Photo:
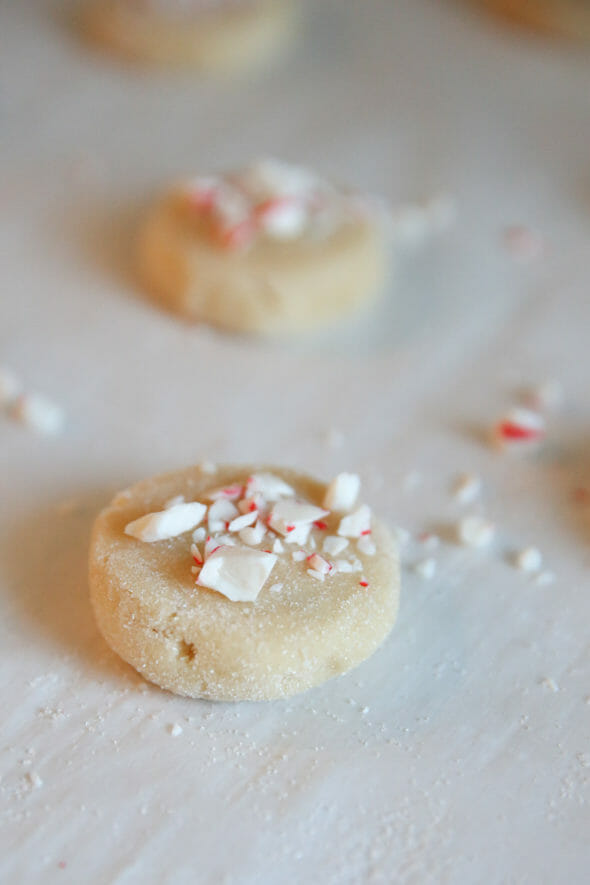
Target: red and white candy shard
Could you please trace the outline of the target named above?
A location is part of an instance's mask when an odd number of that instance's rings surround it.
[[[515,407],[508,412],[495,427],[495,436],[499,442],[506,446],[514,444],[539,442],[545,437],[546,425],[543,416],[529,409]]]
[[[126,526],[125,532],[143,541],[163,540],[191,531],[192,572],[198,585],[220,592],[233,601],[253,601],[267,580],[280,553],[285,554],[289,545],[298,545],[290,554],[291,561],[303,563],[308,575],[319,581],[338,573],[363,572],[362,562],[350,549],[350,539],[355,539],[358,552],[370,557],[377,552],[371,536],[371,510],[364,504],[354,510],[360,489],[360,479],[354,474],[341,473],[327,486],[324,499],[326,507],[318,507],[308,502],[295,499],[295,490],[280,478],[269,473],[251,475],[245,484],[236,483],[207,491],[203,497],[210,503],[186,502],[180,494],[166,502],[166,509],[146,515]],[[331,512],[342,514],[337,535],[324,534],[329,526],[324,520]],[[333,562],[317,552],[319,541],[323,554],[342,557]],[[273,592],[278,593],[283,586],[283,582],[272,585]],[[206,518],[209,532],[200,523]]]
[[[275,502],[285,497],[291,497],[295,494],[293,488],[281,479],[271,474],[264,473],[252,475],[247,481],[245,493],[247,498],[255,498],[259,495],[263,499],[269,502]]]
[[[198,502],[191,502],[172,506],[162,511],[149,513],[128,524],[125,528],[125,533],[142,541],[150,543],[175,537],[193,529],[203,520],[207,510],[206,505]]]
[[[350,514],[344,517],[340,522],[337,532],[339,536],[350,538],[358,538],[363,535],[368,534],[371,530],[371,512],[368,505],[362,505]]]
[[[309,531],[315,522],[328,515],[328,511],[313,505],[291,501],[280,501],[272,508],[269,520],[269,527],[285,537],[290,542],[290,537],[297,529],[305,528]]]
[[[207,558],[197,580],[197,584],[221,593],[233,601],[251,601],[255,600],[271,573],[278,557],[274,554],[245,547],[235,547],[221,546]]]
[[[189,208],[208,218],[212,223],[214,238],[225,248],[232,250],[249,248],[260,234],[281,241],[293,240],[307,233],[317,236],[326,236],[350,216],[359,215],[352,196],[336,189],[309,170],[268,159],[261,160],[242,170],[224,175],[193,178],[180,186],[180,190]]]
[[[349,473],[340,473],[328,486],[323,501],[323,506],[331,511],[342,512],[348,512],[352,510],[357,501],[360,489],[360,478],[358,475]]]

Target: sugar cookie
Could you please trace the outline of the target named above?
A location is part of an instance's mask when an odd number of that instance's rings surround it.
[[[208,70],[238,70],[258,66],[272,58],[284,45],[292,30],[294,18],[294,8],[291,0],[94,0],[90,3],[84,22],[88,36],[96,42],[131,59],[171,66],[192,66]]]
[[[266,159],[240,171],[222,176],[199,177],[178,185],[154,207],[140,234],[138,254],[139,272],[147,290],[166,307],[192,320],[208,322],[233,331],[271,333],[300,331],[323,325],[361,306],[375,295],[384,276],[386,261],[385,227],[377,210],[366,198],[336,188],[309,171]]]
[[[579,40],[590,41],[590,3],[586,0],[482,0],[485,4],[493,10],[509,18],[518,24],[528,26],[547,33],[560,35]]]
[[[91,598],[99,628],[112,648],[149,680],[178,694],[217,700],[265,700],[293,695],[345,672],[369,657],[388,635],[396,617],[399,593],[399,567],[396,548],[388,530],[358,500],[358,478],[342,473],[328,486],[290,470],[203,465],[146,480],[123,492],[99,515],[93,530],[90,555]]]

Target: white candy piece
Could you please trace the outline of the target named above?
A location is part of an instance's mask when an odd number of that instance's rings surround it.
[[[329,555],[336,556],[343,551],[347,547],[349,543],[348,539],[332,535],[325,537],[323,543],[323,551]]]
[[[358,551],[364,555],[373,556],[376,552],[376,547],[370,536],[361,536],[357,541],[357,547]]]
[[[308,532],[314,522],[319,520],[328,515],[327,511],[313,505],[289,501],[279,501],[273,508],[270,515],[269,526],[278,533],[285,536],[288,542],[293,542],[289,536],[295,534],[295,530],[301,527],[306,527]]]
[[[342,573],[351,573],[353,570],[353,564],[349,561],[345,559],[337,559],[334,564],[335,571]]]
[[[126,534],[148,543],[175,537],[196,527],[203,519],[207,510],[206,506],[198,502],[191,502],[173,506],[163,511],[149,513],[130,523],[124,529]]]
[[[268,578],[277,560],[277,555],[247,548],[223,546],[209,556],[198,577],[197,584],[219,592],[232,601],[254,601]]]
[[[360,490],[361,483],[359,475],[348,473],[340,473],[328,486],[322,503],[325,508],[331,511],[342,513],[351,511],[356,504]]]
[[[305,204],[288,199],[283,201],[279,198],[276,204],[270,207],[260,215],[260,226],[266,234],[276,239],[285,240],[294,239],[302,235],[307,223],[307,212]]]
[[[0,407],[5,407],[13,402],[18,397],[22,390],[22,384],[17,376],[9,369],[0,367]]]
[[[234,501],[242,497],[243,487],[237,484],[214,489],[205,494],[204,497],[208,500],[212,501],[223,500]]]
[[[266,528],[262,522],[258,521],[255,526],[242,529],[239,533],[239,538],[246,544],[252,546],[256,546],[262,542],[266,534]]]
[[[195,543],[198,543],[205,540],[206,536],[206,531],[204,527],[200,527],[195,529],[192,534],[192,538]]]
[[[414,569],[415,573],[424,580],[430,580],[436,575],[437,563],[433,558],[427,558],[415,564]]]
[[[482,485],[481,478],[475,474],[471,473],[465,473],[457,476],[453,489],[453,497],[459,503],[464,505],[472,503],[480,496]]]
[[[302,550],[292,551],[291,558],[292,556],[293,561],[298,562],[305,560],[307,557],[306,551]]]
[[[258,515],[257,511],[253,511],[240,516],[239,516],[230,521],[228,528],[230,532],[238,532],[256,522]]]
[[[477,516],[469,516],[461,519],[457,525],[457,537],[461,544],[468,547],[481,548],[489,545],[493,540],[495,533],[495,526],[488,520],[483,517]]]
[[[308,558],[309,569],[316,571],[323,575],[328,574],[332,569],[330,563],[318,554],[314,554]]]
[[[266,473],[262,474],[255,474],[248,479],[246,486],[245,494],[249,499],[259,495],[265,500],[269,502],[275,502],[286,497],[292,497],[294,494],[294,489],[281,479],[271,474]]]
[[[209,507],[208,516],[208,524],[210,532],[222,531],[226,529],[226,524],[234,520],[239,514],[239,512],[232,502],[225,498],[219,498]]]
[[[277,553],[282,553],[284,550],[284,546],[282,542],[281,542],[279,538],[275,538],[272,549],[274,553],[279,554]]]
[[[32,393],[20,395],[13,403],[11,409],[12,417],[32,429],[44,435],[54,436],[60,433],[65,421],[64,414],[61,408],[41,395]]]
[[[515,565],[518,569],[530,573],[540,571],[543,562],[541,553],[536,547],[527,547],[515,554],[514,561]]]
[[[371,525],[371,511],[368,505],[361,505],[358,509],[341,520],[337,532],[339,536],[351,538],[358,538],[364,533],[370,531]]]
[[[217,472],[217,467],[215,463],[211,461],[205,460],[199,463],[199,467],[200,471],[205,474],[211,475]]]

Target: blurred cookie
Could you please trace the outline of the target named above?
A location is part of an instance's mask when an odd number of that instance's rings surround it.
[[[190,319],[207,322],[233,331],[270,333],[293,332],[320,327],[362,306],[375,296],[384,277],[387,261],[385,226],[378,212],[359,195],[335,187],[308,170],[272,160],[264,160],[247,168],[221,176],[198,177],[173,188],[153,207],[140,234],[138,255],[139,271],[146,289],[166,307]]]
[[[483,0],[486,6],[517,23],[547,33],[585,41],[590,41],[590,2],[586,0]]]
[[[281,50],[291,33],[294,19],[294,7],[291,0],[92,0],[84,18],[87,34],[93,41],[130,59],[170,66],[192,66],[206,70],[226,71],[241,70],[262,65]]]

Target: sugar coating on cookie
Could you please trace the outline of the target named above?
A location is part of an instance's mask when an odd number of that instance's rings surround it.
[[[245,168],[220,175],[202,175],[177,183],[151,210],[139,234],[138,267],[145,289],[166,307],[192,320],[209,322],[235,331],[268,332],[290,332],[321,326],[360,307],[376,296],[385,273],[387,235],[383,209],[373,200],[358,193],[339,188],[307,169],[265,158]]]
[[[93,41],[132,60],[177,67],[189,66],[214,71],[240,71],[261,66],[278,54],[287,42],[293,30],[296,17],[293,0],[90,0],[83,20],[87,34]]]
[[[343,474],[328,486],[293,471],[266,467],[218,467],[214,474],[195,467],[144,481],[119,494],[95,521],[90,552],[90,594],[99,628],[112,648],[149,680],[178,694],[220,700],[263,700],[293,695],[345,672],[370,656],[388,635],[396,617],[399,594],[399,567],[396,547],[388,530],[350,493],[340,510],[329,510],[324,503],[358,484],[352,474]]]

